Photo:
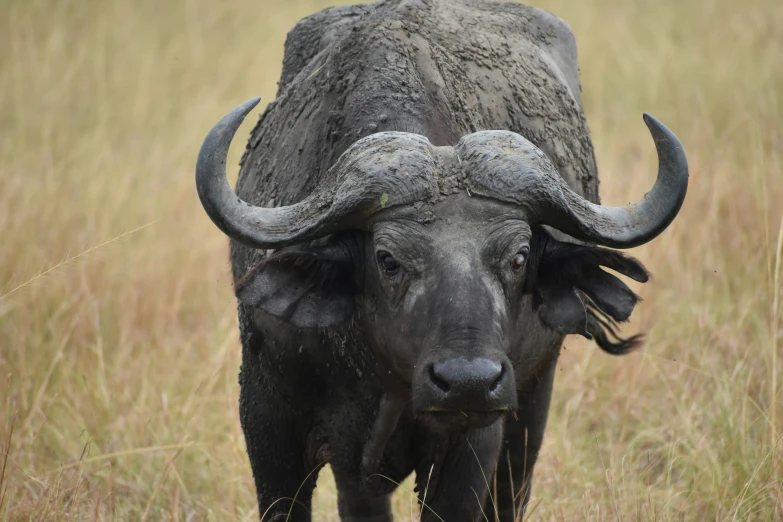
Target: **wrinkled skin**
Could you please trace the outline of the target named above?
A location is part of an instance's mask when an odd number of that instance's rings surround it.
[[[388,520],[388,494],[410,471],[417,471],[419,492],[427,491],[425,519],[472,520],[479,516],[488,492],[484,478],[497,475],[499,514],[502,520],[513,518],[513,497],[524,487],[524,498],[543,435],[555,366],[563,335],[541,324],[537,311],[568,309],[557,294],[573,295],[573,287],[585,291],[597,302],[611,300],[628,315],[638,299],[619,279],[597,269],[601,264],[639,278],[646,274],[638,263],[613,251],[558,242],[542,229],[532,227],[516,207],[480,197],[456,193],[433,205],[424,218],[416,208],[393,209],[375,216],[367,232],[349,231],[303,245],[288,246],[266,260],[237,283],[241,319],[252,304],[250,328],[243,328],[245,355],[241,380],[243,424],[248,440],[278,441],[289,453],[248,445],[262,506],[281,496],[298,481],[306,481],[299,500],[309,500],[312,484],[303,475],[328,459],[335,473],[339,489],[341,513],[346,520]],[[265,312],[285,310],[284,320],[304,320],[299,311],[308,299],[339,300],[352,311],[348,326],[327,328],[318,334],[301,329],[296,336]],[[396,397],[402,411],[376,462],[362,460],[362,450],[379,415],[378,403]],[[460,374],[475,375],[476,360],[495,362],[500,370],[493,384],[469,379],[460,389]],[[286,460],[274,461],[281,455],[305,460],[295,475]],[[445,384],[432,377],[440,366]],[[262,379],[275,387],[257,388]],[[281,487],[280,475],[293,479]]]
[[[471,166],[454,151],[461,137],[487,129],[507,129],[527,138],[577,194],[598,203],[598,186],[593,149],[581,107],[574,37],[566,24],[548,13],[521,5],[485,3],[477,0],[386,0],[375,4],[327,9],[301,21],[288,36],[278,98],[270,103],[253,132],[242,165],[236,194],[251,205],[271,207],[296,203],[339,174],[331,167],[361,138],[388,130],[424,135],[431,145],[437,196],[420,203],[383,209],[362,225],[269,252],[232,241],[231,250],[243,351],[240,385],[240,415],[262,514],[266,520],[291,513],[292,520],[307,521],[318,469],[328,461],[336,477],[340,517],[346,521],[390,521],[389,497],[396,484],[415,471],[418,491],[425,504],[422,520],[473,521],[495,516],[509,522],[529,498],[532,473],[544,433],[557,358],[565,333],[594,334],[603,348],[621,354],[635,343],[607,341],[613,320],[626,320],[638,299],[622,281],[598,268],[602,265],[642,282],[647,277],[642,265],[616,252],[569,241],[568,237],[538,223],[524,208],[471,192],[455,180]],[[366,165],[387,165],[390,152],[382,151]],[[497,496],[491,505],[486,485],[496,476]],[[393,151],[406,166],[406,149]]]

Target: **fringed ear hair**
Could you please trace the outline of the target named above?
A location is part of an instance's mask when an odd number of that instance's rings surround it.
[[[530,273],[529,289],[534,295],[534,305],[543,323],[561,334],[579,334],[589,339],[594,339],[599,346],[610,354],[619,355],[632,351],[641,344],[644,336],[636,335],[624,340],[617,332],[617,323],[627,321],[636,305],[641,299],[619,278],[601,268],[606,267],[640,282],[647,282],[649,274],[640,262],[619,252],[599,247],[561,242],[556,240],[543,229],[539,229],[531,251],[536,251],[535,264]]]
[[[593,339],[599,347],[608,353],[614,355],[623,355],[631,352],[641,347],[644,340],[644,334],[636,334],[628,338],[621,337],[617,331],[617,322],[598,308],[588,297],[586,300],[587,322],[587,332],[592,335]]]

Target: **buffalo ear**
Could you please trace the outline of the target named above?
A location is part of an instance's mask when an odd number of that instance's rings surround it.
[[[534,305],[542,322],[560,334],[579,334],[594,340],[605,351],[617,355],[626,353],[641,344],[642,336],[638,335],[625,339],[618,336],[616,323],[627,321],[636,304],[642,300],[619,278],[601,268],[606,267],[639,282],[646,282],[650,276],[640,261],[616,251],[603,248],[557,241],[541,228],[536,234],[531,248],[533,268],[529,274],[528,289],[534,296]]]
[[[350,249],[344,243],[328,242],[320,245],[307,247],[297,246],[284,249],[263,260],[236,283],[235,292],[239,300],[246,305],[262,310],[297,327],[310,328],[336,325],[348,320],[354,312],[353,262]]]

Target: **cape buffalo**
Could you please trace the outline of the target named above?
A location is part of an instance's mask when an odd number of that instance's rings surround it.
[[[688,184],[687,158],[677,137],[651,116],[644,115],[660,158],[657,182],[641,201],[624,207],[600,206],[594,153],[581,104],[575,38],[567,23],[544,11],[518,4],[464,0],[382,0],[373,4],[330,8],[301,20],[288,34],[277,98],[269,104],[250,136],[235,193],[226,180],[225,157],[236,128],[259,101],[254,99],[234,109],[208,133],[198,157],[195,179],[203,208],[231,241],[231,255],[243,349],[239,409],[262,516],[307,521],[318,469],[328,461],[335,475],[340,516],[346,521],[390,521],[390,492],[414,471],[424,520],[473,521],[486,518],[511,521],[529,497],[531,478],[546,424],[555,367],[565,334],[582,334],[612,354],[624,354],[641,340],[616,336],[615,323],[628,319],[639,297],[601,265],[641,283],[649,276],[639,261],[603,247],[628,248],[649,242],[671,224],[682,204]]]

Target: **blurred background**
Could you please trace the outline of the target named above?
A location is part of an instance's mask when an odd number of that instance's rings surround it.
[[[205,132],[229,109],[252,96],[274,99],[286,32],[302,17],[335,3],[327,0],[191,0],[79,1],[7,0],[0,2],[0,452],[0,520],[254,520],[259,516],[237,411],[240,354],[226,240],[200,208],[194,185],[194,161]],[[670,126],[684,142],[692,169],[689,193],[679,218],[661,237],[632,253],[646,263],[656,278],[636,288],[645,299],[624,333],[648,332],[648,341],[640,352],[617,359],[576,338],[568,338],[561,359],[545,444],[536,471],[529,520],[783,520],[783,359],[783,3],[778,0],[632,0],[541,0],[535,4],[560,16],[574,28],[579,48],[583,98],[598,157],[603,203],[619,205],[640,198],[652,185],[657,167],[654,148],[640,115],[647,110]],[[333,483],[325,469],[317,487],[314,520],[337,521]],[[394,497],[398,520],[416,520],[418,511],[409,482]],[[230,154],[236,166],[255,117],[248,117]]]

